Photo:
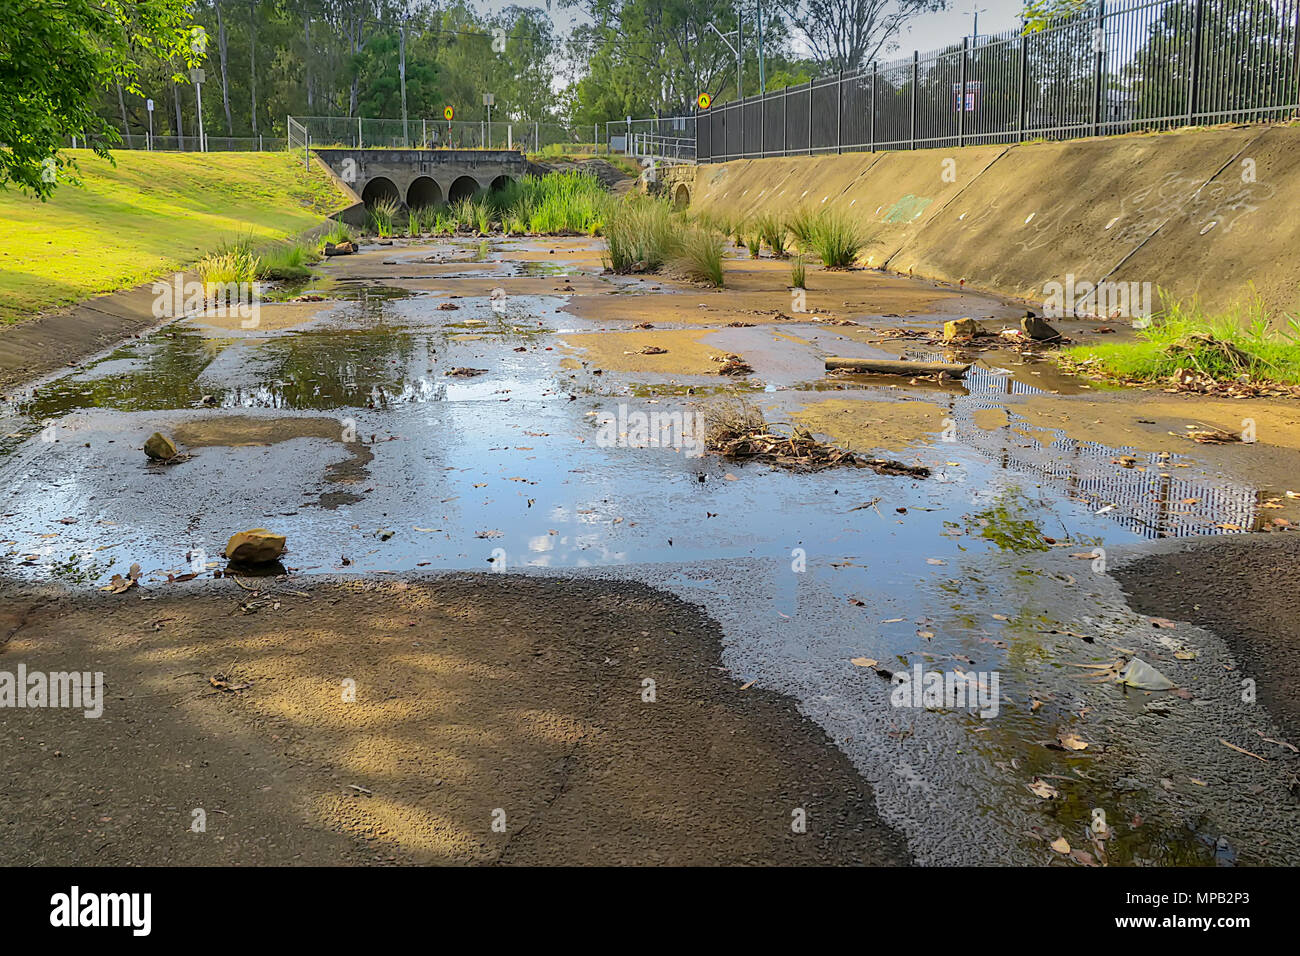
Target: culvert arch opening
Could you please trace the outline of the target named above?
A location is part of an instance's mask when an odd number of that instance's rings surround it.
[[[448,202],[455,202],[465,198],[473,198],[479,193],[480,189],[478,182],[469,176],[461,176],[453,182],[448,192]]]
[[[407,195],[407,206],[412,209],[417,209],[441,205],[443,201],[442,189],[431,177],[423,176],[415,179],[408,188]]]
[[[390,179],[380,176],[369,180],[363,189],[361,197],[363,202],[369,207],[385,201],[401,204],[402,200],[400,190]]]

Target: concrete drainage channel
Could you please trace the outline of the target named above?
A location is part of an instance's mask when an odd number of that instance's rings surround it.
[[[329,260],[304,291],[322,300],[265,305],[256,328],[205,315],[182,320],[14,397],[5,406],[0,564],[10,596],[34,609],[132,601],[146,629],[189,601],[221,596],[235,615],[276,615],[317,588],[377,588],[394,612],[377,630],[408,627],[401,591],[435,575],[522,575],[562,621],[566,588],[611,587],[596,603],[619,606],[628,581],[697,606],[721,631],[697,666],[717,681],[675,685],[707,702],[761,693],[788,746],[825,749],[783,770],[782,785],[822,793],[859,773],[875,803],[849,850],[808,862],[1210,864],[1296,862],[1287,752],[1265,707],[1243,708],[1231,654],[1213,633],[1131,611],[1108,570],[1160,538],[1250,530],[1296,506],[1282,495],[1298,454],[1284,445],[1257,448],[1247,469],[1241,450],[1170,440],[1188,416],[1175,398],[1096,392],[1029,351],[968,352],[918,336],[962,316],[1014,327],[1023,309],[987,296],[871,271],[810,273],[807,314],[791,313],[785,262],[729,258],[726,290],[704,290],[665,278],[606,275],[597,240],[497,239],[363,245],[361,254]],[[844,468],[808,473],[696,454],[691,442],[651,442],[652,421],[689,429],[712,403],[743,396],[770,421],[799,425],[838,444],[929,468],[926,479]],[[339,797],[333,780],[308,816],[323,832],[361,834],[367,851],[404,860],[529,858],[529,843],[483,852],[380,800]],[[285,579],[212,578],[230,534],[258,526],[286,536]],[[825,374],[828,355],[974,363],[960,382]],[[616,668],[658,641],[684,660],[668,616],[647,610],[637,646],[572,665]],[[255,702],[259,688],[290,679],[273,658],[250,665],[245,650],[231,650],[227,689],[242,662],[258,673],[245,693],[256,731],[281,726]],[[1114,664],[1138,658],[1174,683],[1160,692],[1120,684]],[[172,437],[188,460],[151,466],[139,448],[155,430]],[[398,687],[409,669],[430,667],[421,635],[385,674]],[[628,719],[602,713],[609,725],[572,731],[568,761]],[[966,704],[921,693],[931,674],[971,688]],[[137,563],[142,571],[128,594],[103,596],[97,589]],[[717,356],[741,355],[753,372],[734,379],[718,374]],[[445,627],[475,616],[473,591],[458,595]],[[668,808],[694,800],[667,787],[654,798]],[[634,701],[646,676],[627,671]],[[794,709],[820,729],[810,738]],[[791,851],[773,837],[771,859]]]

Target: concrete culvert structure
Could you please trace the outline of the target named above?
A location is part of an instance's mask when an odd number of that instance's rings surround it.
[[[431,177],[423,176],[415,179],[410,185],[407,191],[407,206],[412,209],[440,205],[443,201],[442,189]]]
[[[495,193],[505,189],[513,181],[511,176],[502,174],[492,180],[489,187],[489,191]]]
[[[388,200],[398,204],[402,203],[402,197],[396,185],[390,180],[384,177],[377,177],[368,181],[363,189],[361,197],[364,203],[369,206]]]
[[[461,176],[452,183],[448,193],[448,202],[455,202],[464,198],[471,198],[477,195],[480,190],[479,184],[471,176]]]
[[[672,202],[675,209],[684,209],[690,204],[690,194],[687,185],[679,182],[673,190],[672,195]]]

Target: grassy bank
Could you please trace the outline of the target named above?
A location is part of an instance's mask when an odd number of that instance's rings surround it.
[[[295,234],[319,224],[323,217],[347,204],[325,174],[282,153],[172,153],[128,151],[116,152],[117,168],[83,150],[71,151],[80,164],[81,186],[62,184],[47,204],[10,192],[0,193],[0,323],[12,323],[38,312],[72,304],[101,293],[132,287],[153,277],[189,265],[238,236],[264,242]]]
[[[1113,381],[1136,384],[1167,384],[1185,377],[1197,384],[1262,383],[1300,386],[1300,320],[1290,316],[1280,321],[1266,313],[1258,300],[1240,310],[1208,315],[1198,305],[1175,302],[1165,298],[1161,310],[1148,327],[1139,331],[1137,341],[1071,347],[1060,352],[1059,360],[1065,368]]]

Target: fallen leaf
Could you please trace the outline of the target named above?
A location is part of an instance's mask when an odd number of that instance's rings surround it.
[[[1050,845],[1053,850],[1063,855],[1069,855],[1071,851],[1070,845],[1066,839],[1062,837],[1053,841]]]
[[[865,657],[857,657],[850,660],[856,666],[873,668],[877,666],[879,662],[877,660]]]

